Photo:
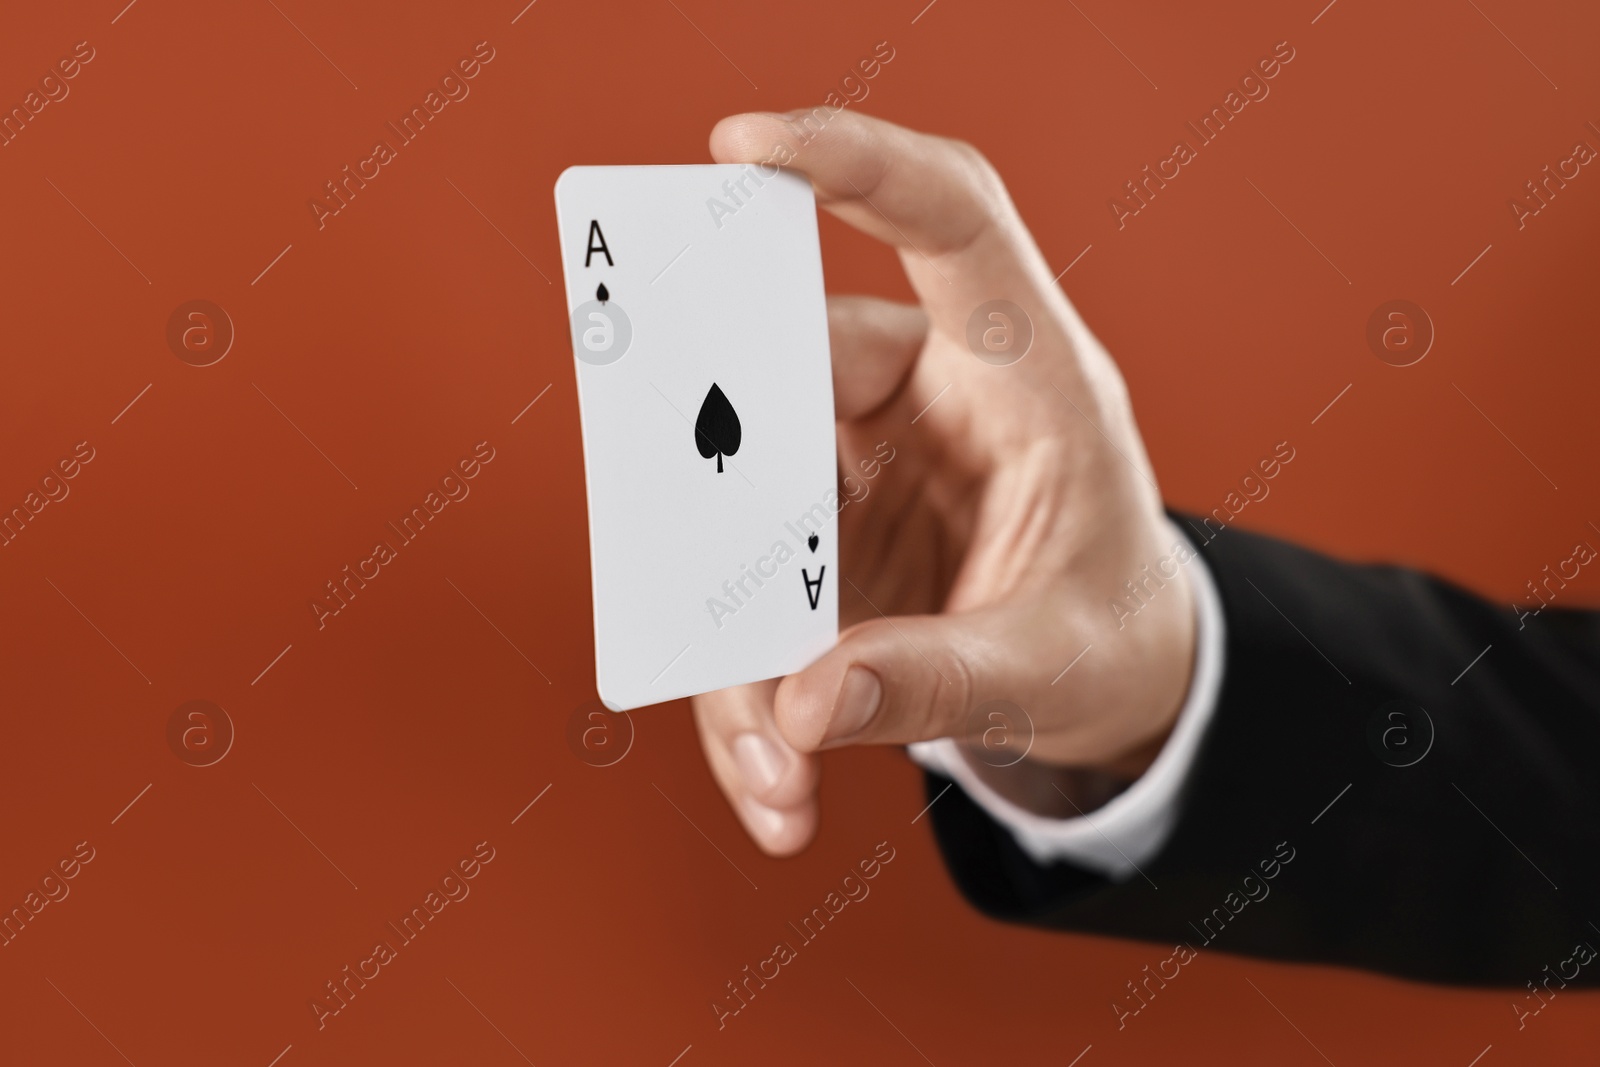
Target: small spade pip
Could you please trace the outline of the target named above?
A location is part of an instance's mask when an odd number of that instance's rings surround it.
[[[700,407],[695,424],[695,438],[698,451],[703,458],[717,457],[717,473],[723,473],[723,455],[734,456],[740,448],[742,432],[738,415],[726,396],[717,384],[713,383]]]
[[[610,294],[604,283],[600,283],[596,292],[596,299],[603,305],[609,300]]]

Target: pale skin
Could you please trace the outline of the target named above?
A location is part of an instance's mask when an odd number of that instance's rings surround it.
[[[886,440],[896,455],[871,483],[870,496],[839,514],[841,637],[836,647],[797,675],[698,696],[692,704],[712,772],[756,844],[774,856],[798,853],[816,834],[820,751],[852,744],[897,744],[967,733],[969,712],[991,700],[1011,701],[1031,718],[1034,735],[1027,757],[1009,768],[968,760],[1004,796],[1040,814],[1063,816],[1091,810],[1146,769],[1170,732],[1190,682],[1196,640],[1193,599],[1184,567],[1129,618],[1110,609],[1128,582],[1170,555],[1180,536],[1165,515],[1122,376],[1062,291],[992,166],[973,147],[842,110],[806,131],[791,117],[762,113],[727,117],[711,132],[711,155],[723,164],[789,160],[786,168],[809,179],[824,210],[895,248],[919,302],[912,306],[861,296],[830,296],[829,317],[840,463],[846,472]],[[1033,323],[1034,339],[1024,359],[999,367],[979,359],[967,345],[967,323],[975,308],[998,298],[1021,306]]]

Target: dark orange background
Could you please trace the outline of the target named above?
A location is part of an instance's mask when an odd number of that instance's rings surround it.
[[[634,747],[614,767],[589,767],[567,744],[569,718],[594,693],[582,462],[550,187],[568,164],[704,162],[707,131],[725,113],[817,103],[884,39],[896,50],[861,107],[885,118],[975,141],[997,162],[1046,254],[1066,288],[1125,368],[1159,477],[1174,504],[1208,511],[1281,439],[1299,455],[1239,521],[1344,554],[1424,564],[1504,600],[1595,531],[1594,353],[1600,177],[1587,168],[1520,232],[1506,201],[1581,138],[1600,147],[1599,12],[1578,3],[1238,3],[1217,14],[1178,4],[902,2],[722,3],[711,0],[432,4],[110,1],[12,8],[0,38],[0,102],[9,109],[80,39],[97,55],[0,157],[0,314],[6,340],[0,504],[9,509],[83,439],[97,455],[0,556],[4,730],[0,779],[0,910],[10,910],[82,839],[97,856],[0,956],[0,1060],[91,1064],[582,1063],[1055,1063],[1217,1062],[1462,1064],[1576,1062],[1596,1029],[1597,1001],[1567,992],[1518,1032],[1511,991],[1456,992],[1347,972],[1204,955],[1120,1033],[1110,1003],[1164,947],[1001,927],[959,900],[930,840],[919,773],[895,750],[829,756],[820,840],[797,860],[769,861],[747,842],[703,765],[685,703],[634,713]],[[1297,50],[1270,90],[1120,232],[1106,202],[1283,39]],[[484,439],[497,451],[471,489],[320,632],[307,603]],[[709,1003],[882,840],[897,851],[872,888],[720,1033]],[[482,840],[497,851],[471,888],[319,1032],[308,1002]],[[306,203],[483,40],[496,56],[429,128],[320,231]],[[906,296],[892,253],[824,220],[829,288]],[[1397,370],[1366,349],[1367,315],[1393,297],[1421,303],[1438,328],[1427,359]],[[197,297],[227,309],[238,337],[221,363],[196,369],[167,349],[168,314]],[[215,700],[238,731],[222,762],[193,768],[167,747],[167,719],[188,699]],[[1586,571],[1569,602],[1595,594]]]

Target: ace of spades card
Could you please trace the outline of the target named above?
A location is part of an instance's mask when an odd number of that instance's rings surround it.
[[[828,328],[814,197],[808,183],[792,175],[743,165],[571,167],[555,183],[558,224],[580,406],[589,516],[598,694],[609,709],[625,710],[798,671],[834,645],[838,630],[836,451]]]

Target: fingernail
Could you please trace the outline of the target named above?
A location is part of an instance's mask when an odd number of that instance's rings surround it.
[[[785,827],[785,815],[779,811],[761,804],[747,795],[741,798],[740,803],[745,815],[747,825],[753,833],[769,842],[777,840]]]
[[[778,785],[787,764],[782,754],[770,739],[754,731],[739,734],[733,742],[731,748],[736,765],[750,790],[754,793],[762,795],[768,794]]]
[[[840,689],[831,720],[823,738],[824,743],[848,740],[866,727],[876,714],[882,697],[882,685],[875,673],[864,667],[852,666],[847,672]]]

